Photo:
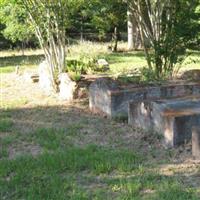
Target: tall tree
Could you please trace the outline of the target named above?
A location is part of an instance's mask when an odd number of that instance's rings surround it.
[[[140,34],[137,22],[132,12],[131,7],[132,6],[128,6],[127,11],[127,25],[128,41],[128,50],[136,50],[143,45],[141,45]]]

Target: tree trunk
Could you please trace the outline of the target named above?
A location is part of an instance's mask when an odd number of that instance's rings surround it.
[[[84,39],[83,38],[83,19],[81,19],[81,28],[80,39],[82,43]]]
[[[113,35],[113,39],[114,45],[112,49],[113,52],[116,52],[117,51],[118,43],[118,29],[119,28],[115,27]]]
[[[133,50],[134,48],[134,28],[133,17],[132,13],[129,9],[129,8],[128,6],[127,17],[127,21],[128,37],[128,50]]]
[[[26,55],[25,54],[24,49],[25,49],[24,46],[25,46],[23,41],[21,47],[22,52],[22,56]]]

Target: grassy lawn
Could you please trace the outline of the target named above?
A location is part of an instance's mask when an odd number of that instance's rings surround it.
[[[176,149],[165,149],[160,142],[161,136],[155,133],[142,131],[129,126],[124,122],[120,122],[92,114],[88,107],[88,99],[77,100],[71,104],[67,104],[52,96],[44,96],[36,83],[24,82],[23,77],[11,73],[17,64],[21,66],[22,71],[36,66],[42,58],[39,54],[32,56],[27,53],[23,57],[19,55],[10,56],[5,53],[0,59],[1,72],[6,72],[1,74],[0,132],[0,200],[19,200],[23,199],[32,200],[64,200],[68,199],[81,200],[100,200],[104,199],[135,200],[200,200],[200,163],[191,159],[191,144],[187,144]],[[87,49],[97,56],[106,58],[110,64],[110,73],[116,74],[145,65],[144,57],[141,52],[119,53],[104,53],[107,51],[105,45],[98,45],[96,52],[92,50],[92,45],[88,44]],[[77,48],[73,46],[68,55],[73,56]],[[84,52],[84,48],[80,47],[79,52]]]
[[[199,193],[200,186],[198,181],[200,169],[200,165],[193,166],[188,165],[176,168],[177,163],[167,168],[169,163],[172,163],[176,152],[175,150],[166,151],[161,146],[158,150],[156,144],[158,141],[157,135],[150,135],[140,132],[143,137],[139,139],[137,131],[124,124],[120,124],[116,122],[87,114],[75,107],[38,107],[30,108],[24,107],[17,108],[17,106],[7,109],[1,109],[0,132],[0,199],[7,199],[11,200],[22,199],[109,199],[140,199],[165,200],[178,199],[182,200],[199,199]],[[193,167],[192,172],[188,172],[188,167]],[[128,140],[127,135],[132,137]],[[197,185],[193,186],[195,180]]]
[[[124,51],[126,47],[126,43],[120,43],[119,48],[120,52],[116,53],[109,52],[107,48],[108,44],[102,43],[84,42],[80,44],[74,44],[69,47],[67,55],[68,59],[78,59],[81,57],[96,58],[94,59],[102,58],[106,59],[109,63],[109,70],[107,73],[114,75],[125,74],[130,73],[134,74],[139,69],[147,65],[145,59],[144,53],[142,51],[128,52]],[[1,53],[0,60],[0,73],[7,73],[14,72],[16,66],[20,66],[20,71],[23,71],[28,68],[35,69],[43,58],[42,51],[40,50],[27,50],[23,56],[21,53],[13,51],[5,51]],[[190,52],[190,56],[187,57],[183,63],[180,71],[195,69],[200,69],[200,65],[199,52]]]
[[[33,69],[40,63],[43,58],[43,55],[13,55],[15,56],[10,56],[0,57],[0,73],[8,73],[15,72],[16,67],[19,66],[21,72],[28,68]]]

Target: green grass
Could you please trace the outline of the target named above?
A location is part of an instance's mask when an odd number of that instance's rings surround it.
[[[112,180],[110,180],[110,184],[115,191],[119,191],[122,193],[121,198],[122,199],[146,199],[151,200],[156,199],[163,200],[176,199],[180,200],[185,199],[197,199],[197,197],[192,189],[187,189],[182,186],[180,181],[173,177],[164,176],[157,173],[156,172],[148,173],[145,172],[137,175],[131,178]]]
[[[7,132],[12,130],[12,127],[13,123],[11,119],[7,118],[2,118],[4,119],[0,119],[0,132]]]
[[[43,55],[29,55],[19,56],[21,55],[13,56],[8,56],[10,55],[4,57],[0,57],[0,73],[10,73],[15,71],[17,65],[18,67],[19,65],[19,70],[22,71],[25,69],[30,68],[34,68],[40,63],[43,58]]]
[[[32,200],[39,199],[47,199],[51,200],[64,199],[82,200],[87,199],[109,199],[130,200],[134,199],[143,200],[169,200],[173,199],[180,200],[197,200],[199,197],[195,189],[182,184],[182,178],[179,176],[169,176],[163,175],[156,171],[145,156],[133,150],[112,148],[95,145],[92,144],[84,147],[79,147],[73,144],[72,142],[80,132],[81,124],[72,124],[65,129],[53,128],[46,128],[38,129],[31,134],[25,136],[15,135],[9,135],[0,140],[1,147],[0,150],[0,199],[16,200],[21,199],[28,199]],[[40,154],[34,157],[26,153],[13,159],[8,159],[8,152],[10,145],[15,144],[17,140],[25,142],[28,141],[34,144],[38,144],[43,150]]]
[[[47,152],[35,158],[30,156],[21,157],[14,160],[4,160],[0,161],[0,187],[1,185],[0,195],[1,199],[7,199],[11,200],[22,199],[92,199],[110,199],[114,197],[117,199],[150,199],[169,200],[173,199],[182,200],[188,200],[190,199],[197,200],[198,198],[193,189],[184,187],[179,180],[174,177],[169,177],[158,174],[145,168],[140,172],[142,161],[135,153],[131,152],[108,149],[92,146],[84,148],[71,147],[61,151]],[[116,174],[121,174],[121,178],[109,175],[114,172]],[[97,183],[98,187],[95,186]]]
[[[81,43],[74,44],[69,47],[67,55],[68,59],[78,59],[81,57],[95,58],[96,59],[101,58],[105,58],[109,63],[110,70],[107,72],[112,75],[127,74],[137,74],[138,70],[147,65],[144,54],[142,51],[125,52],[126,47],[126,43],[119,43],[119,50],[123,51],[116,53],[108,52],[107,46],[110,44],[106,43],[83,42]],[[28,68],[34,68],[40,63],[44,56],[40,54],[39,55],[35,55],[28,52],[28,54],[24,56],[16,55],[12,55],[12,52],[6,52],[4,53],[6,56],[0,58],[0,73],[7,73],[14,72],[16,66],[19,66],[21,71]],[[180,70],[196,69],[200,69],[200,65],[199,52],[193,52],[189,52],[190,55],[183,63]]]

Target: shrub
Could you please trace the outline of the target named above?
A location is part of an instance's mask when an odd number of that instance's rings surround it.
[[[86,74],[91,74],[95,72],[103,71],[103,67],[98,65],[97,66],[96,58],[84,56],[82,56],[76,59],[73,59],[67,60],[67,64],[66,69],[65,71],[69,73],[70,77],[75,81],[79,81],[81,79],[81,75]]]

